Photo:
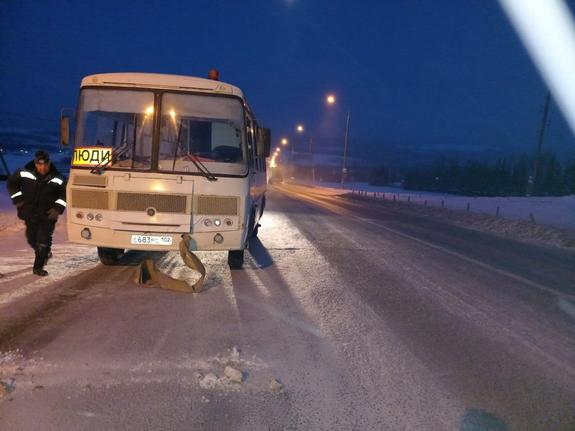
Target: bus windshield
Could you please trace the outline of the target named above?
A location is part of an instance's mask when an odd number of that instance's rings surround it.
[[[76,147],[99,148],[112,151],[112,161],[105,168],[140,169],[151,169],[153,125],[154,97],[153,92],[103,89],[84,89],[81,93],[79,104],[78,123]]]
[[[245,147],[243,106],[239,99],[230,97],[174,93],[162,93],[157,169],[162,172],[243,175],[247,173],[247,151]],[[154,126],[154,93],[147,91],[108,89],[83,89],[80,98],[76,148],[80,155],[107,154],[103,162],[95,155],[74,161],[73,165],[95,166],[91,159],[98,160],[98,165],[105,169],[138,170],[150,170],[152,165]]]
[[[184,94],[164,93],[162,97],[162,109],[158,167],[160,171],[177,172],[195,172],[198,168],[197,164],[204,165],[211,173],[230,174],[244,174],[247,169],[247,155],[243,143],[243,128],[244,124],[242,103],[238,99],[226,97]]]

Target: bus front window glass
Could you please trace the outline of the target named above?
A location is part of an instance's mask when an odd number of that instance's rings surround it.
[[[150,92],[102,89],[83,89],[80,98],[76,147],[95,147],[111,149],[112,155],[112,162],[107,164],[105,168],[138,169],[150,169],[151,165],[154,95]]]
[[[165,93],[162,100],[162,108],[158,167],[160,171],[183,172],[198,172],[197,163],[204,164],[211,173],[242,175],[246,170],[246,153],[243,143],[243,109],[240,101],[233,98]]]

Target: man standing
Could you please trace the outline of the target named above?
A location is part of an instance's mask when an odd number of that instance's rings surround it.
[[[13,202],[17,209],[18,217],[26,222],[26,236],[28,243],[35,251],[35,259],[32,273],[41,276],[49,275],[44,267],[51,255],[52,237],[58,217],[64,210],[66,206],[66,192],[65,181],[56,168],[50,161],[49,155],[46,151],[40,150],[36,152],[34,160],[30,161],[25,167],[13,173],[7,180],[7,187]]]

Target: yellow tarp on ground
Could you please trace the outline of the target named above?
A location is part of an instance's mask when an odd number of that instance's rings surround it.
[[[199,272],[201,275],[200,279],[192,285],[183,280],[175,279],[157,270],[152,259],[147,259],[141,262],[131,277],[131,281],[144,287],[156,287],[176,291],[190,293],[199,293],[202,289],[206,273],[205,268],[197,256],[192,253],[189,248],[190,238],[188,234],[184,234],[179,245],[180,254],[185,264],[190,268]]]

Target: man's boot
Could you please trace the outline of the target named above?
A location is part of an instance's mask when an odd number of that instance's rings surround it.
[[[47,265],[48,262],[53,256],[52,252],[49,249],[45,259],[44,266]]]
[[[33,274],[41,276],[47,276],[48,272],[45,270],[43,268],[47,260],[48,255],[49,251],[49,248],[43,245],[38,245],[36,249],[34,265],[33,270]]]

